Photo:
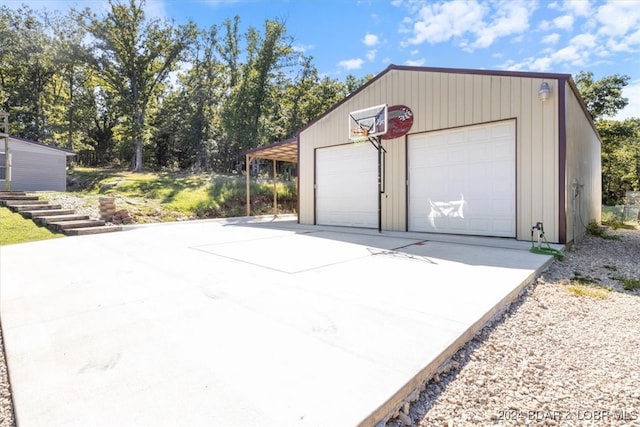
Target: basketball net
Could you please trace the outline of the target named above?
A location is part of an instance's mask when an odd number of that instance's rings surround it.
[[[350,137],[351,141],[356,145],[363,144],[369,141],[369,136],[368,138],[369,133],[368,129],[358,128],[356,129],[352,129]]]

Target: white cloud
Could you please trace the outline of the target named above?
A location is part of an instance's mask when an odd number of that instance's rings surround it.
[[[640,25],[640,5],[634,1],[611,1],[606,4],[598,8],[597,13],[594,15],[600,24],[599,33],[608,36],[614,37],[619,36],[623,36],[630,31],[635,31]]]
[[[558,33],[554,33],[544,36],[541,40],[543,44],[549,44],[553,45],[558,43],[560,36]]]
[[[597,41],[595,36],[591,34],[580,34],[570,39],[570,44],[578,47],[585,48],[593,48],[597,47]]]
[[[583,0],[567,0],[562,4],[562,9],[571,13],[576,16],[585,17],[590,16],[592,12],[591,7],[591,2]]]
[[[570,45],[559,50],[551,55],[549,59],[555,63],[568,63],[574,65],[584,65],[586,61],[585,60],[585,54],[579,50],[576,46]]]
[[[629,99],[629,104],[613,118],[616,120],[623,120],[629,118],[640,118],[640,79],[633,82],[627,86],[623,88],[622,95]]]
[[[315,47],[314,45],[309,45],[299,44],[292,46],[292,48],[295,52],[305,53],[309,51],[314,49]]]
[[[370,60],[370,62],[375,60],[377,52],[377,50],[373,49],[371,50],[370,50],[366,53],[366,57],[369,62]]]
[[[364,60],[363,60],[359,58],[354,58],[352,59],[344,60],[339,62],[337,65],[347,70],[353,70],[360,69],[364,63]]]
[[[378,36],[373,34],[367,33],[364,37],[362,41],[365,45],[371,47],[377,45],[379,42],[379,38]]]
[[[413,24],[413,36],[408,42],[412,44],[420,44],[424,42],[435,43],[447,41],[455,37],[461,37],[467,32],[478,25],[488,11],[488,8],[474,0],[459,1],[430,4],[426,4],[420,9],[418,21]]]
[[[406,17],[404,18],[403,18],[399,26],[398,31],[401,34],[407,34],[412,32],[413,21],[410,18]]]
[[[478,38],[474,44],[474,47],[478,47],[485,48],[491,46],[496,39],[502,37],[521,33],[526,31],[529,27],[529,16],[531,12],[529,8],[530,3],[525,3],[514,1],[510,1],[497,8],[496,13],[496,18],[478,31],[477,32]]]
[[[539,30],[544,32],[552,29],[552,23],[546,20],[543,20],[538,23],[538,28]]]
[[[573,28],[574,20],[573,16],[571,15],[563,15],[553,19],[553,23],[554,27],[560,29],[564,30],[569,31]]]
[[[411,66],[423,66],[425,63],[426,61],[423,57],[422,59],[412,60],[407,60],[404,65]]]
[[[492,45],[499,37],[513,37],[527,31],[529,27],[529,17],[535,8],[536,2],[509,1],[483,2],[476,0],[458,0],[423,4],[411,29],[412,37],[405,41],[404,46],[411,44],[415,45],[427,42],[431,44],[447,42],[453,39],[457,45],[468,51],[472,51],[477,48],[486,48]],[[409,22],[405,19],[401,27],[401,33],[407,29]]]

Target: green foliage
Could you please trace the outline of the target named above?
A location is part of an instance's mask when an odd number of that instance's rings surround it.
[[[587,233],[594,236],[609,240],[619,240],[620,236],[608,234],[607,227],[602,226],[596,222],[593,221],[588,224],[587,229]]]
[[[599,80],[594,81],[592,72],[587,72],[581,71],[574,78],[577,87],[590,113],[594,120],[598,120],[603,116],[613,116],[619,111],[623,109],[629,102],[627,98],[622,97],[622,88],[628,84],[630,77],[625,75],[614,75],[605,77]]]
[[[53,233],[45,227],[38,227],[33,221],[25,219],[18,213],[11,212],[8,208],[0,207],[0,246],[5,245],[63,237],[63,234]]]
[[[602,120],[597,123],[598,130],[603,140],[602,153],[602,188],[603,204],[608,205],[624,204],[627,191],[640,191],[640,118],[618,121]]]
[[[195,36],[195,25],[191,23],[176,28],[168,22],[162,23],[155,20],[146,20],[143,9],[144,1],[129,0],[129,4],[123,4],[115,0],[109,0],[110,9],[105,18],[86,12],[80,16],[81,23],[94,38],[95,69],[103,78],[106,90],[111,91],[119,96],[121,112],[129,120],[126,135],[135,145],[135,171],[142,171],[143,145],[147,137],[147,118],[149,110],[154,106],[155,98],[161,94],[162,84],[177,67]]]
[[[47,90],[53,90],[52,80],[57,70],[53,62],[52,41],[41,18],[28,6],[24,5],[15,11],[0,5],[0,74],[0,109],[7,111],[11,114],[10,133],[33,139],[47,140],[47,116],[45,112]]]
[[[262,28],[250,28],[240,34],[240,18],[227,19],[207,29],[196,28],[193,23],[181,25],[144,17],[144,0],[109,0],[107,11],[76,10],[68,17],[34,11],[26,5],[15,11],[0,5],[0,108],[11,113],[11,134],[75,149],[78,153],[76,160],[80,165],[160,170],[179,170],[231,172],[244,162],[243,151],[296,136],[297,131],[366,82],[370,76],[360,79],[348,75],[344,82],[319,75],[311,59],[294,50],[283,21],[267,20]]]
[[[181,172],[143,173],[135,173],[124,171],[76,168],[72,174],[74,182],[81,182],[85,193],[90,196],[111,195],[126,200],[138,222],[149,222],[145,218],[155,221],[171,221],[179,217],[202,218],[212,218],[246,215],[246,177],[215,174],[193,174]],[[271,213],[273,209],[273,182],[266,180],[259,181],[251,180],[250,185],[252,204],[251,211],[253,215]],[[297,188],[294,182],[278,182],[276,188],[279,207],[279,211],[294,212],[297,201]]]
[[[571,280],[572,283],[575,283],[585,285],[590,284],[594,284],[598,283],[598,280],[591,276],[583,276],[578,272],[574,272],[574,276]]]
[[[640,289],[640,279],[632,279],[624,278],[622,281],[625,290],[635,290]]]

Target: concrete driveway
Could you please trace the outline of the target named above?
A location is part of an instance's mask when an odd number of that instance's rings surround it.
[[[446,359],[522,289],[552,258],[528,253],[529,243],[505,239],[473,238],[298,225],[292,220],[239,219],[137,226],[118,233],[53,240],[0,247],[0,311],[17,420],[20,427],[53,426],[287,426],[291,425],[332,426],[373,425],[389,414]]]

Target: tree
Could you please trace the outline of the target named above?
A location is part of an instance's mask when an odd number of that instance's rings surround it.
[[[636,118],[623,121],[601,120],[597,123],[598,130],[604,142],[602,149],[602,182],[603,204],[608,205],[623,204],[627,191],[640,191],[640,119]]]
[[[11,133],[28,138],[43,141],[50,140],[45,103],[46,92],[56,71],[52,61],[52,43],[44,28],[43,24],[34,11],[27,6],[23,6],[14,12],[3,5],[0,9],[0,69],[0,95],[2,104],[0,107],[11,114]]]
[[[121,108],[128,118],[130,136],[135,146],[135,158],[134,171],[141,171],[143,167],[143,148],[148,110],[160,90],[161,85],[178,66],[195,35],[195,25],[191,23],[175,28],[169,23],[156,20],[146,21],[143,9],[144,0],[129,0],[128,5],[120,3],[116,0],[109,0],[111,10],[103,20],[99,18],[88,10],[81,14],[81,21],[87,30],[95,39],[94,49],[97,69],[107,85],[108,90],[116,92],[122,100]]]
[[[56,71],[52,79],[50,88],[47,92],[47,103],[48,119],[51,129],[51,133],[54,140],[67,148],[79,151],[86,148],[87,132],[91,127],[96,114],[96,106],[94,92],[94,81],[93,74],[89,66],[91,61],[90,52],[81,44],[85,34],[74,19],[57,15],[45,15],[45,22],[54,35],[52,61]]]
[[[249,28],[245,36],[246,43],[245,62],[241,64],[239,57],[237,26],[238,17],[233,25],[230,20],[226,22],[227,32],[224,42],[217,47],[230,74],[229,84],[236,83],[228,88],[228,95],[221,108],[221,122],[223,129],[222,153],[226,161],[225,170],[230,171],[234,169],[237,162],[241,161],[241,153],[247,150],[272,141],[273,134],[270,127],[271,119],[265,113],[272,110],[273,103],[279,102],[279,97],[282,93],[283,69],[296,63],[297,54],[293,49],[286,35],[286,28],[282,22],[274,20],[265,21],[264,34],[260,34],[255,28]]]
[[[581,71],[575,77],[576,85],[582,97],[586,104],[588,110],[594,120],[598,120],[604,116],[613,116],[628,104],[628,99],[622,96],[622,88],[628,84],[630,77],[625,75],[614,75],[608,76],[596,81],[593,80],[593,73]]]

